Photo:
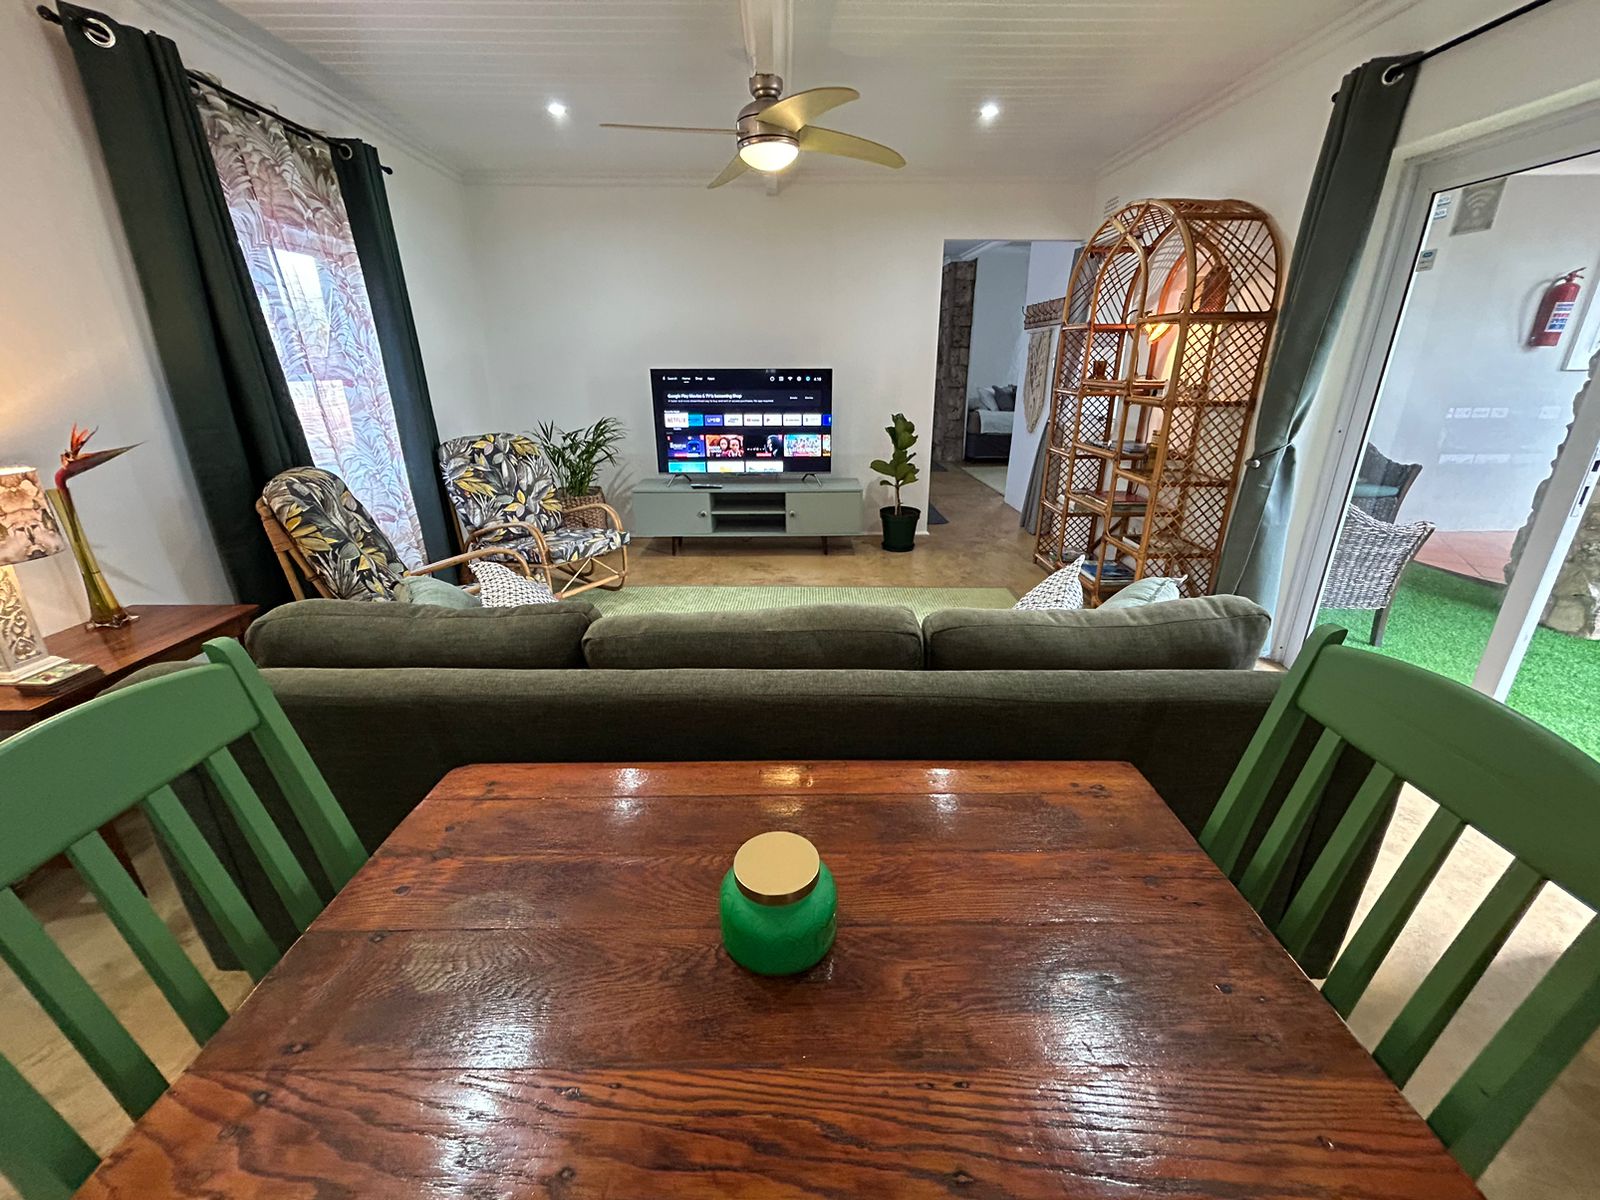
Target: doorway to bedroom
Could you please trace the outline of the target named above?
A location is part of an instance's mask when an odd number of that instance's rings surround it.
[[[969,500],[968,479],[983,485],[986,502],[958,506],[975,519],[1031,530],[1035,513],[1036,461],[1046,423],[1055,334],[1078,241],[969,239],[944,242],[933,426],[929,439],[931,531],[953,519],[939,509],[940,494],[952,499],[958,485]]]

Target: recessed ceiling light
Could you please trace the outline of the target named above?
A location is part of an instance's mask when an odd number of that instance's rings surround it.
[[[559,119],[566,117],[568,111],[567,106],[559,101],[553,100],[546,105],[546,110],[549,115],[554,118]]]
[[[979,110],[979,115],[982,120],[987,121],[992,121],[997,118],[1001,111],[1000,106],[996,103],[992,101],[983,104]]]

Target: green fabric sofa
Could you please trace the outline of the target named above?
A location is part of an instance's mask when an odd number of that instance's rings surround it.
[[[1246,670],[1266,633],[1266,614],[1238,597],[1217,597],[1153,607],[1188,607],[1157,621],[1134,609],[1064,622],[1039,613],[935,613],[920,626],[906,609],[783,609],[760,612],[601,617],[581,601],[513,610],[426,610],[395,604],[311,600],[283,607],[255,622],[245,642],[368,848],[375,848],[449,770],[475,762],[886,759],[1106,759],[1135,764],[1190,830],[1198,834],[1278,687],[1277,673]],[[245,864],[236,830],[205,782],[194,778],[181,792],[226,862]],[[262,881],[236,865],[242,885],[260,910],[276,911]],[[1327,805],[1307,844],[1321,846],[1343,808]],[[1018,669],[1019,638],[1036,646],[1036,669]],[[1005,668],[978,670],[984,636]],[[238,753],[252,779],[265,779],[248,746]],[[1151,645],[1162,644],[1175,663],[1215,665],[1160,667]],[[1349,911],[1347,905],[1328,935],[1335,942]],[[286,916],[273,933],[292,937]],[[269,807],[282,803],[262,784]],[[184,667],[164,665],[137,677]]]

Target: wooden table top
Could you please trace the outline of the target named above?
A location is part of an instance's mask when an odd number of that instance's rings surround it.
[[[405,821],[84,1187],[80,1197],[844,1197],[1301,1198],[1466,1200],[1480,1193],[1140,775],[1125,763],[808,764],[484,765],[453,771]],[[719,944],[717,886],[742,840],[771,828],[795,829],[814,840],[839,883],[839,934],[830,956],[798,978],[760,978],[732,964]]]
[[[47,695],[21,693],[13,687],[0,686],[0,731],[15,731],[94,696],[119,679],[149,664],[187,659],[199,653],[204,641],[217,636],[240,636],[258,610],[255,605],[148,605],[128,607],[140,619],[116,629],[89,629],[80,623],[45,638],[50,652],[72,661],[100,666],[103,674],[78,686]]]

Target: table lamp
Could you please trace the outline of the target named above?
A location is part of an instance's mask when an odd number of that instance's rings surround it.
[[[0,466],[0,684],[52,691],[93,668],[50,654],[27,606],[13,564],[57,554],[67,547],[34,468],[25,466]]]

